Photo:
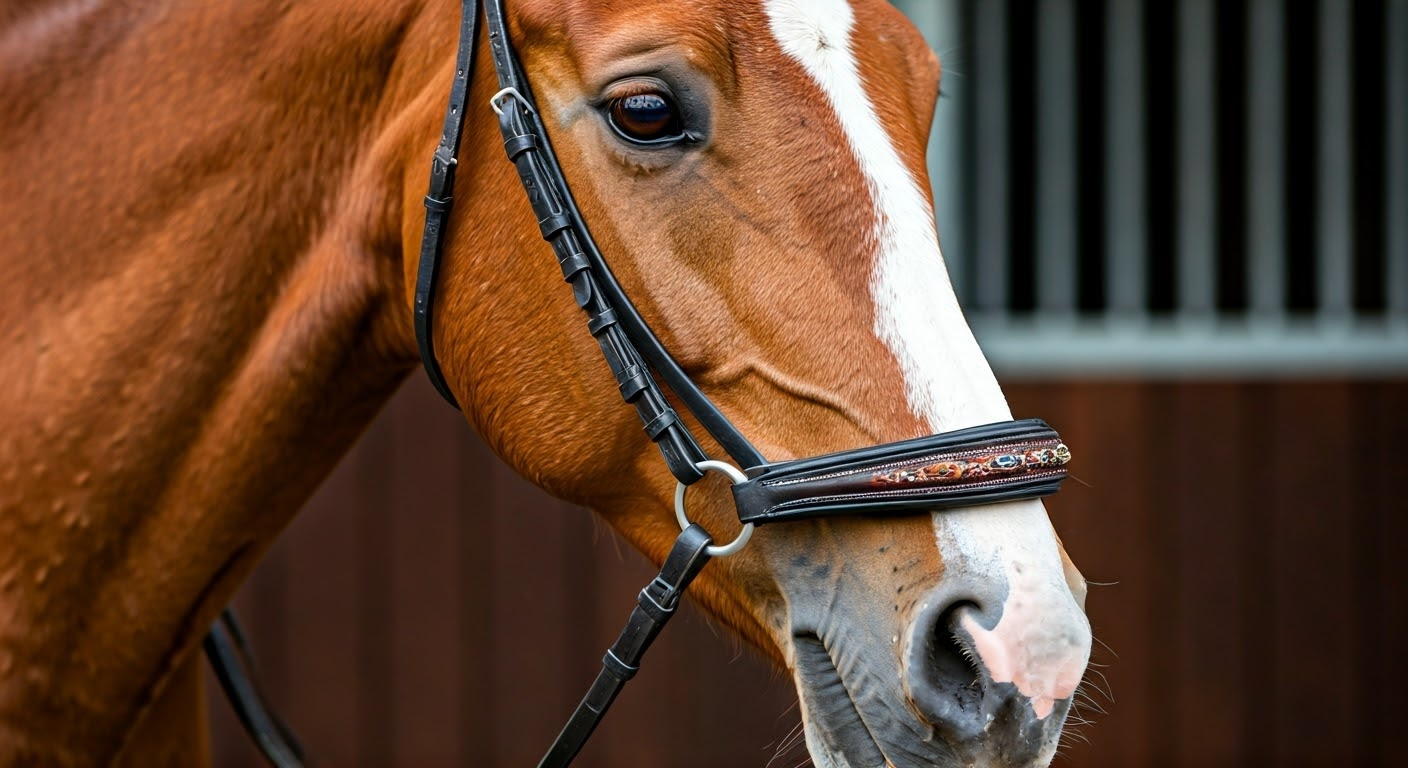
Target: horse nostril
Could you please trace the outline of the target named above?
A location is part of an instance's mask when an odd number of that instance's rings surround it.
[[[956,632],[958,612],[962,609],[975,609],[975,604],[964,602],[955,605],[941,613],[935,626],[928,633],[929,647],[926,652],[928,672],[932,676],[960,683],[963,687],[976,690],[979,686],[978,671],[970,652],[965,648]]]
[[[942,736],[951,741],[965,741],[980,734],[986,719],[982,711],[984,684],[970,648],[957,632],[959,617],[963,611],[978,611],[977,604],[967,599],[937,608],[924,610],[914,628],[914,643],[911,649],[909,677],[911,699],[923,718],[940,730]]]
[[[1088,625],[1070,596],[1020,583],[999,586],[952,583],[936,588],[913,617],[905,659],[905,677],[910,701],[916,713],[934,728],[935,735],[959,751],[987,749],[999,744],[1009,757],[1042,749],[1060,729],[1089,650]]]

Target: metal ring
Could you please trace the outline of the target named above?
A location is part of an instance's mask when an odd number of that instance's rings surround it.
[[[532,104],[514,87],[507,87],[494,94],[489,101],[491,107],[495,113],[501,116],[504,113],[498,103],[506,96],[511,96],[517,100],[521,105],[531,113],[537,113]]]
[[[749,542],[755,526],[751,522],[745,524],[737,537],[730,544],[719,546],[711,545],[706,547],[705,552],[711,557],[723,557],[737,553]],[[702,471],[714,470],[726,475],[734,485],[749,480],[742,471],[728,463],[714,460],[705,460],[694,465]],[[678,482],[675,494],[675,513],[682,531],[691,524],[685,512],[685,496],[688,486]]]

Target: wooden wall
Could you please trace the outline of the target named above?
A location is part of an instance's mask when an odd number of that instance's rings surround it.
[[[1394,735],[1408,714],[1408,617],[1402,547],[1407,543],[1408,385],[1402,382],[1254,383],[1062,382],[1008,386],[1016,416],[1043,416],[1061,430],[1075,452],[1074,479],[1048,507],[1067,548],[1092,583],[1089,611],[1098,641],[1088,688],[1106,714],[1083,710],[1093,724],[1074,728],[1058,764],[1076,766],[1390,765],[1402,760]],[[281,539],[237,600],[271,696],[322,766],[527,766],[537,760],[588,682],[652,568],[586,513],[550,499],[503,468],[416,376]],[[579,762],[580,766],[766,766],[799,720],[790,683],[692,609],[668,629]],[[212,694],[213,740],[219,766],[259,765],[218,693]],[[791,768],[805,759],[797,745],[771,764]]]

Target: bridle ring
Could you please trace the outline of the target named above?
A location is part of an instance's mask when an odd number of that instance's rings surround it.
[[[752,535],[755,526],[751,522],[745,524],[736,538],[728,544],[720,546],[710,545],[704,551],[711,557],[723,557],[737,553],[747,544]],[[714,470],[726,475],[734,485],[749,480],[742,471],[728,463],[714,460],[705,460],[694,465],[701,471]],[[691,524],[685,512],[685,496],[688,486],[678,482],[675,494],[675,511],[677,520],[682,530]]]

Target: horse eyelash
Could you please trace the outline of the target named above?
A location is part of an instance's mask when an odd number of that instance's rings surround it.
[[[613,87],[603,101],[604,106],[621,99],[653,93],[660,93],[666,96],[672,101],[677,103],[678,99],[671,90],[662,83],[640,80],[629,80]]]

